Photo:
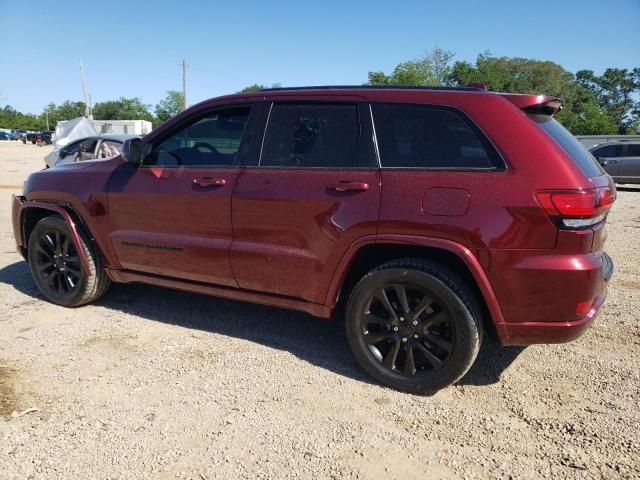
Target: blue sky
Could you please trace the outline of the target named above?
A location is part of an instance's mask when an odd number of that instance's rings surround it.
[[[111,2],[75,1],[37,2],[26,0],[0,0],[0,105],[10,104],[18,110],[39,113],[47,103],[82,99],[78,59],[84,60],[88,85],[94,103],[119,97],[141,97],[145,103],[155,104],[170,89],[181,89],[181,58],[188,59],[188,103],[232,92],[251,84],[280,82],[285,86],[333,84],[360,84],[366,81],[369,69],[390,72],[399,62],[416,58],[437,45],[456,54],[455,60],[474,61],[478,53],[488,50],[497,56],[516,56],[556,61],[572,72],[585,68],[600,73],[607,67],[627,68],[640,67],[640,0],[582,1],[565,0],[524,2],[512,1],[365,1],[300,0],[288,2],[270,1],[186,1]]]

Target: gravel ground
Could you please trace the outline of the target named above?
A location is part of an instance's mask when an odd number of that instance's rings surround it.
[[[15,251],[10,223],[9,196],[29,170],[39,169],[49,148],[0,142],[0,407],[0,476],[4,479],[177,478],[190,479],[237,478],[515,478],[519,479],[562,478],[591,479],[640,478],[640,359],[640,274],[640,190],[622,190],[609,219],[608,251],[617,265],[608,300],[595,325],[580,339],[568,345],[503,348],[487,342],[477,363],[461,382],[430,397],[407,395],[370,383],[352,359],[340,325],[293,312],[141,285],[115,286],[97,304],[67,310],[45,302],[35,288],[26,265]]]

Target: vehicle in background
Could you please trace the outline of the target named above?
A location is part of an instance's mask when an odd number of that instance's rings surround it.
[[[481,88],[314,87],[270,90],[220,97],[192,106],[141,139],[126,140],[121,155],[108,160],[75,163],[33,173],[25,183],[23,195],[13,197],[13,227],[17,248],[28,262],[35,283],[48,301],[71,308],[93,301],[105,292],[111,282],[141,282],[304,311],[318,317],[344,320],[345,334],[356,360],[372,377],[390,387],[413,392],[432,392],[459,380],[474,363],[485,335],[494,333],[504,345],[568,342],[580,336],[593,321],[605,300],[614,265],[604,250],[606,218],[616,198],[615,184],[584,146],[552,117],[562,106],[557,97],[489,92]]]
[[[53,131],[43,131],[41,132],[27,132],[22,138],[23,143],[29,142],[33,144],[37,144],[39,138],[42,144],[52,144],[52,137]]]
[[[0,131],[0,140],[15,140],[16,138],[15,134],[10,132],[4,131]]]
[[[590,151],[604,169],[613,179],[616,183],[627,184],[640,184],[640,142],[625,142],[615,141],[597,145],[591,148]]]
[[[150,121],[142,120],[91,120],[91,123],[95,129],[97,134],[110,135],[130,135],[143,136],[152,131],[152,124]],[[63,128],[68,121],[61,121],[57,123],[56,132],[56,136],[58,136],[58,129]]]
[[[80,161],[111,158],[120,154],[122,149],[123,142],[128,139],[137,137],[133,135],[102,135],[89,137],[73,141],[67,145],[48,154],[45,158],[46,167],[49,168],[59,165],[72,163]]]

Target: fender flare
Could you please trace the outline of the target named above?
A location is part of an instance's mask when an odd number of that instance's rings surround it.
[[[489,280],[485,272],[477,258],[470,249],[459,243],[444,239],[411,235],[389,234],[363,236],[352,243],[343,256],[336,270],[327,294],[326,302],[327,306],[334,306],[346,275],[356,253],[365,245],[378,244],[391,244],[419,246],[444,250],[454,254],[466,265],[477,285],[490,314],[499,336],[502,340],[505,321],[499,303]]]
[[[67,205],[63,205],[33,200],[25,200],[20,203],[17,214],[20,230],[21,238],[19,243],[26,249],[27,244],[26,233],[24,229],[24,225],[23,216],[25,211],[30,208],[36,208],[49,210],[60,215],[67,225],[71,233],[71,237],[81,261],[85,268],[87,275],[91,276],[91,270],[88,259],[82,246],[77,226],[68,210],[72,208]],[[81,217],[74,211],[79,219]]]

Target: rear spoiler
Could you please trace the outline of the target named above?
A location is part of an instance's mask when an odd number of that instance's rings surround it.
[[[553,115],[562,109],[562,101],[557,97],[542,95],[519,94],[507,93],[499,93],[500,95],[514,104],[519,108],[530,113],[536,113],[549,115]]]

